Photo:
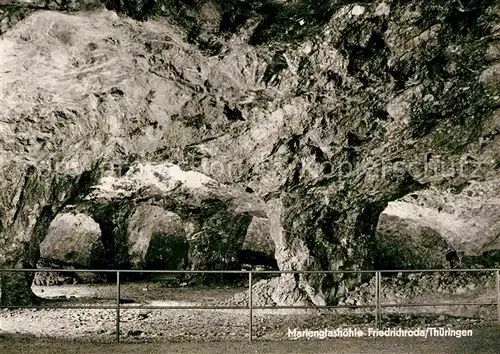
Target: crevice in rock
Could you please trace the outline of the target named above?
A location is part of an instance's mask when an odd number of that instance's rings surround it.
[[[245,119],[243,117],[242,113],[239,109],[235,108],[233,109],[227,104],[225,104],[223,112],[229,121],[245,121]]]
[[[35,169],[33,166],[29,166],[26,171],[26,172],[18,201],[15,209],[15,213],[13,217],[13,221],[17,219],[24,206],[24,203],[26,199],[25,194],[28,187],[30,181],[30,177],[34,175],[35,171]]]
[[[189,249],[189,243],[184,235],[167,235],[160,232],[153,233],[150,241],[148,251],[145,257],[145,265],[144,269],[179,269],[179,266],[182,270],[187,264],[188,255]]]
[[[118,12],[124,13],[134,19],[140,21],[145,21],[151,13],[157,3],[157,0],[105,0],[106,7],[110,10],[114,10]]]
[[[262,79],[266,86],[273,86],[278,84],[280,80],[279,79],[279,74],[284,70],[288,68],[288,64],[285,57],[283,56],[283,52],[279,52],[275,54],[270,63],[267,67]]]

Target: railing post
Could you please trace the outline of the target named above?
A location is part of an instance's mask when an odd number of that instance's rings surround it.
[[[253,339],[253,318],[252,289],[252,272],[250,269],[249,274],[249,288],[248,290],[249,294],[248,299],[249,297],[249,341],[251,342]]]
[[[116,341],[120,343],[120,271],[118,270],[116,274],[116,283],[117,287],[116,292]]]
[[[497,269],[496,272],[496,283],[497,301],[497,319],[499,326],[500,324],[500,270]]]
[[[375,309],[375,324],[377,329],[380,329],[380,301],[380,271],[376,271],[375,278],[375,300],[376,304]]]

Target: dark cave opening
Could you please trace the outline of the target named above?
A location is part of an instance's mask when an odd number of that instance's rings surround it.
[[[242,249],[239,253],[238,257],[241,268],[250,270],[251,269],[262,268],[262,270],[278,270],[278,265],[276,260],[273,255],[268,254],[263,252],[246,249]]]

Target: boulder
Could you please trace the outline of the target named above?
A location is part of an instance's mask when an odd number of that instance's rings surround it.
[[[129,261],[132,267],[139,269],[179,269],[185,267],[189,246],[187,239],[188,233],[181,218],[176,214],[165,210],[157,206],[151,205],[138,205],[134,213],[128,221],[128,239]]]
[[[98,268],[103,262],[104,250],[101,238],[101,230],[98,223],[93,220],[90,216],[80,213],[76,214],[68,213],[64,213],[56,216],[49,227],[47,235],[40,245],[40,261],[60,263],[79,268]]]
[[[429,227],[424,226],[415,221],[385,214],[381,214],[378,224],[375,238],[376,248],[375,266],[379,269],[435,269],[450,268],[450,264],[447,256],[451,248],[439,233]]]
[[[37,264],[37,268],[52,269],[68,269],[101,268],[105,263],[105,254],[103,245],[101,239],[101,230],[98,223],[93,220],[89,215],[82,213],[59,213],[50,224],[47,235],[40,245],[40,258]],[[76,273],[70,272],[66,273],[58,272],[36,272],[32,283],[38,285],[56,285],[72,283],[89,283],[103,280],[103,274],[82,272]]]

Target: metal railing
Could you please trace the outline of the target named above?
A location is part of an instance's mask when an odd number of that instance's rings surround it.
[[[116,309],[116,341],[120,342],[120,309],[160,309],[213,310],[231,309],[238,310],[248,309],[249,313],[249,340],[253,341],[253,311],[267,309],[351,309],[370,308],[374,309],[375,325],[380,330],[382,313],[382,308],[458,306],[497,306],[497,321],[500,326],[500,269],[435,269],[393,270],[356,270],[352,271],[344,270],[316,271],[282,271],[274,270],[270,271],[260,270],[168,270],[119,270],[87,269],[27,269],[17,268],[13,269],[0,269],[0,279],[4,273],[28,272],[35,273],[39,272],[74,273],[116,273],[116,304],[91,306],[87,305],[65,306],[43,305],[7,306],[2,305],[0,308],[15,309],[25,308],[42,309]],[[121,307],[121,284],[120,275],[133,273],[150,274],[186,274],[190,273],[205,274],[248,274],[248,306],[157,306]],[[367,305],[327,305],[317,306],[313,305],[289,306],[253,306],[252,289],[253,284],[252,279],[252,274],[362,274],[364,273],[375,274],[375,303]],[[479,272],[483,273],[494,272],[496,280],[496,302],[462,302],[440,303],[381,303],[381,279],[383,273],[429,273],[431,272]]]

